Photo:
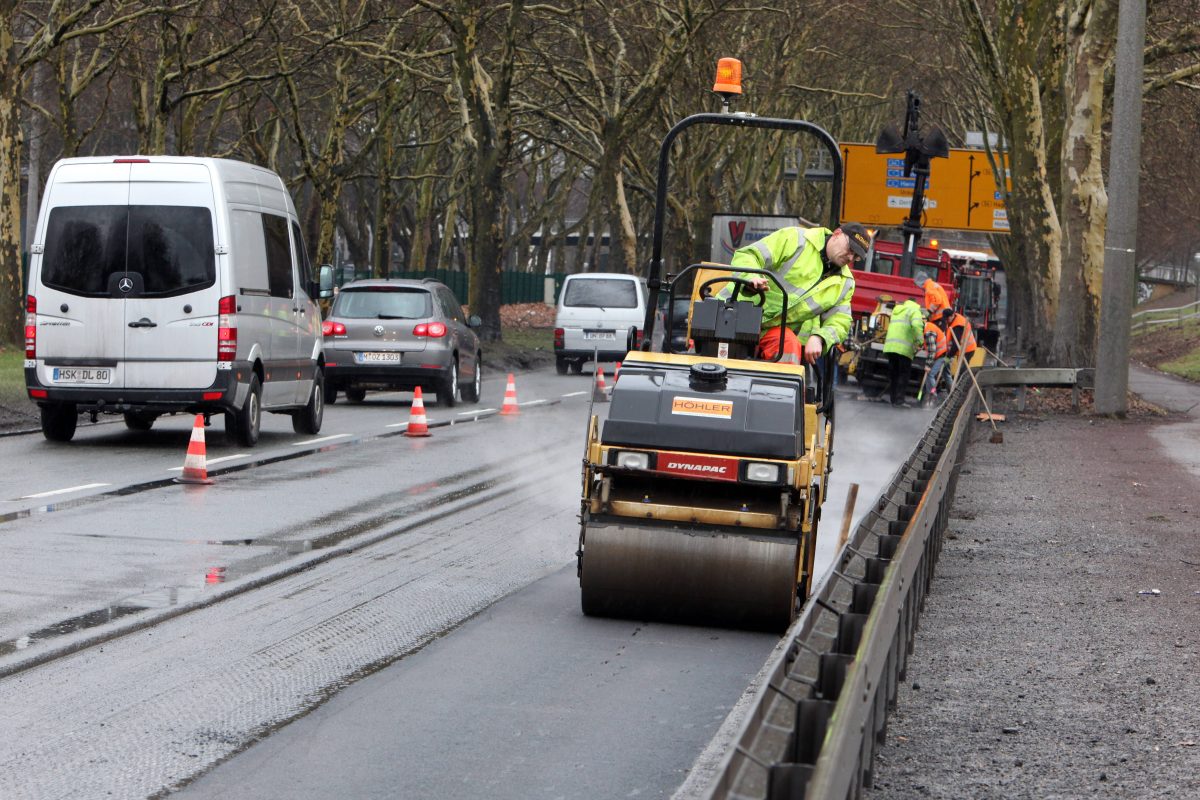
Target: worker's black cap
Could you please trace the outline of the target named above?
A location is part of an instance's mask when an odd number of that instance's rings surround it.
[[[849,240],[851,249],[855,255],[857,260],[862,260],[866,256],[871,244],[871,238],[868,232],[864,226],[858,223],[852,222],[841,223],[840,228],[847,236]]]

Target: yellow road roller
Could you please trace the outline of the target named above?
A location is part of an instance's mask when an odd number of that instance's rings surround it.
[[[833,388],[819,376],[834,374],[831,358],[817,368],[754,359],[762,322],[761,301],[752,296],[749,281],[731,275],[728,266],[696,263],[663,278],[662,237],[668,151],[678,132],[699,122],[815,132],[834,164],[832,208],[837,210],[842,164],[835,140],[810,122],[703,113],[683,120],[666,136],[660,158],[653,253],[647,275],[651,296],[641,349],[625,356],[603,422],[596,413],[590,416],[583,470],[578,568],[585,614],[783,631],[794,618],[812,586],[816,535],[830,470],[833,441]],[[667,315],[675,311],[675,291],[691,285],[688,352],[672,352],[669,335],[651,352],[659,291],[668,292]],[[758,273],[786,289],[771,272],[738,269],[738,275]]]

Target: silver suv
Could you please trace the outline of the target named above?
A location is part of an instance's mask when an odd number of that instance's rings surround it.
[[[351,402],[362,402],[368,389],[413,390],[419,385],[424,393],[435,393],[440,404],[452,407],[459,400],[478,402],[481,389],[481,346],[474,329],[482,323],[478,316],[466,317],[458,300],[448,286],[430,279],[372,279],[347,282],[340,290],[323,325],[325,348],[325,402],[334,403],[340,389]]]

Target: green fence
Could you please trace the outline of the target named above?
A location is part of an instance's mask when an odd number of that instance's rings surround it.
[[[545,299],[545,277],[553,277],[555,282],[555,299],[565,277],[565,273],[555,273],[551,276],[531,273],[505,272],[502,275],[502,304],[541,302]],[[468,276],[467,272],[438,269],[426,271],[413,271],[393,273],[393,277],[416,279],[431,278],[444,283],[452,289],[457,297],[464,303],[468,301]]]

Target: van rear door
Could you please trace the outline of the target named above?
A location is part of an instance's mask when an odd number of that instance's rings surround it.
[[[214,198],[209,169],[202,164],[152,162],[131,164],[129,189],[127,267],[117,290],[125,297],[124,330],[125,387],[130,388],[202,388],[212,385],[216,377],[218,303],[221,294],[217,270]]]
[[[125,270],[126,226],[129,165],[122,163],[73,163],[58,165],[50,180],[39,234],[43,249],[39,264],[34,264],[38,282],[29,289],[38,299],[37,333],[38,379],[45,385],[85,386],[117,388],[124,386],[124,360],[123,299],[109,291]]]

